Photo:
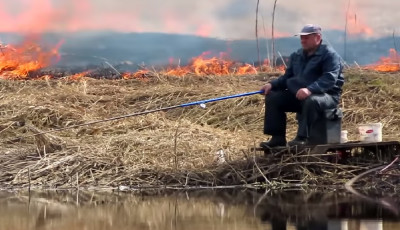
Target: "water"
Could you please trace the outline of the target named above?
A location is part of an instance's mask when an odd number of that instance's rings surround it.
[[[368,201],[363,198],[359,198],[344,192],[301,192],[297,191],[283,192],[271,192],[248,190],[200,190],[184,192],[170,192],[143,194],[100,192],[67,191],[49,192],[30,192],[0,192],[0,230],[45,230],[50,229],[89,230],[93,229],[100,230],[137,230],[181,230],[185,229],[196,230],[234,230],[239,229],[254,230],[258,229],[269,230],[306,230],[400,230],[400,214],[399,197],[393,196],[376,196]]]

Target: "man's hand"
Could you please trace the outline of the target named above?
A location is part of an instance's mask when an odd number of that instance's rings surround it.
[[[310,90],[306,88],[302,88],[298,90],[296,94],[296,98],[299,100],[304,100],[310,96],[312,94]]]
[[[262,90],[264,95],[268,95],[270,92],[272,88],[272,85],[269,83],[268,83],[262,87],[261,90],[261,92]]]

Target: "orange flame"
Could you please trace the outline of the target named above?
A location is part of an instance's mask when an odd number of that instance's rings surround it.
[[[59,57],[58,49],[61,43],[49,50],[45,50],[34,42],[27,41],[20,45],[13,47],[9,46],[5,47],[0,47],[3,54],[0,57],[0,76],[4,79],[15,79],[13,80],[33,78],[29,73],[51,65],[53,61],[58,61]],[[178,77],[188,75],[204,76],[211,75],[221,76],[224,75],[240,75],[257,74],[258,72],[273,71],[265,61],[262,66],[257,68],[250,64],[236,62],[229,59],[227,53],[221,52],[219,58],[215,57],[207,58],[210,52],[205,52],[199,56],[193,58],[189,65],[184,66],[170,67],[165,70],[158,73],[169,76],[176,76]],[[148,80],[152,72],[146,69],[134,72],[122,73],[122,79],[131,79]],[[90,71],[79,73],[67,77],[66,80],[80,80],[88,75]],[[35,75],[34,79],[47,79],[52,77],[46,75],[46,78]],[[284,66],[278,68],[279,71],[284,71]],[[174,59],[170,59],[171,64]]]
[[[168,69],[164,74],[168,76],[184,76],[189,74],[190,73],[191,73],[190,69],[187,67],[183,67],[182,69],[179,65],[177,68]]]
[[[4,46],[0,45],[1,52],[0,55],[0,74],[6,78],[23,79],[27,78],[30,72],[49,66],[53,62],[59,61],[59,56],[58,49],[61,43],[57,44],[53,49],[48,50],[44,50],[38,45],[32,41],[26,41],[20,45],[16,46]]]
[[[365,68],[381,72],[396,72],[400,71],[400,56],[396,51],[395,49],[390,49],[389,52],[389,56],[387,57],[381,57],[379,61],[376,63],[368,66]]]
[[[240,64],[230,60],[226,60],[226,58],[219,58],[215,57],[209,58],[204,58],[209,52],[204,52],[203,54],[197,57],[192,60],[191,64],[183,67],[170,68],[163,72],[162,73],[169,76],[182,76],[190,74],[193,74],[198,76],[215,75],[219,76],[224,75],[235,74],[239,75],[252,74],[257,74],[257,69],[253,66],[249,64]],[[226,54],[222,52],[221,57],[226,56]]]
[[[244,66],[239,67],[238,72],[239,75],[251,74],[255,74],[257,73],[257,69],[253,66],[249,64],[245,64]]]
[[[67,77],[68,80],[79,81],[77,80],[82,80],[82,78],[86,77],[86,74],[87,76],[90,72],[91,71],[86,71],[84,72],[78,73]]]
[[[148,80],[149,70],[139,70],[133,73],[128,73],[130,72],[124,73],[122,74],[122,78],[126,80],[131,79],[135,79],[147,81]]]

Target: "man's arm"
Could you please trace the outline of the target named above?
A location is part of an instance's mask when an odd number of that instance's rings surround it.
[[[275,90],[275,89],[279,89],[283,90],[287,88],[287,86],[286,81],[293,76],[293,59],[294,54],[293,53],[290,57],[290,61],[288,66],[286,69],[284,74],[278,78],[271,81],[270,84],[272,85],[272,89]]]
[[[336,53],[330,52],[324,57],[323,64],[323,68],[322,66],[323,73],[321,77],[317,80],[308,86],[307,89],[311,91],[313,93],[324,93],[333,88],[335,85],[340,73],[341,67],[340,57]]]

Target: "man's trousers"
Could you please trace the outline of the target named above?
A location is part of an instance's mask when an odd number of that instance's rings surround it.
[[[267,96],[266,94],[265,105],[264,134],[276,136],[286,136],[286,129],[287,117],[286,112],[295,112],[298,122],[298,128],[297,137],[309,138],[310,134],[310,129],[313,123],[317,121],[320,116],[322,116],[323,111],[327,109],[332,109],[337,107],[338,103],[331,95],[325,94],[313,94],[304,100],[302,101],[298,100],[294,94],[287,90],[282,91],[271,91]]]

